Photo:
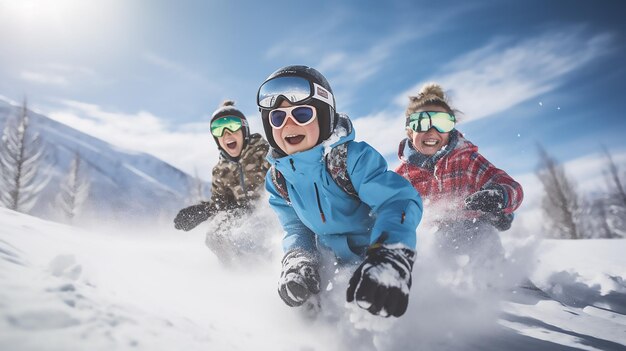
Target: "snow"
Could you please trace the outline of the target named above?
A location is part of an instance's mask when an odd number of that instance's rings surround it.
[[[324,154],[325,158],[330,153],[333,148],[333,146],[343,138],[349,134],[345,126],[339,124],[334,130],[332,134],[322,143],[324,150]],[[346,115],[342,118],[348,118]]]
[[[344,301],[347,284],[352,268],[332,266],[321,274],[330,280],[321,298],[322,309],[317,315],[285,306],[276,291],[280,267],[280,254],[260,253],[265,259],[252,265],[224,269],[204,244],[204,232],[214,229],[207,222],[189,233],[161,227],[145,232],[100,229],[96,231],[62,225],[0,208],[0,350],[231,350],[569,350],[626,350],[626,240],[542,240],[532,237],[513,237],[506,239],[507,257],[529,271],[532,280],[559,301],[516,290],[510,297],[501,292],[476,289],[469,284],[464,264],[458,264],[446,272],[429,251],[428,238],[421,239],[414,271],[408,312],[400,318],[380,318]],[[278,253],[282,231],[276,222],[257,228],[278,239],[273,242]],[[456,274],[457,280],[440,279],[447,273]],[[573,291],[577,297],[561,303]]]

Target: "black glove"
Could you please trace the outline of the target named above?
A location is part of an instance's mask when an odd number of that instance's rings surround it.
[[[287,305],[291,307],[300,306],[313,294],[318,294],[320,291],[320,277],[318,271],[318,261],[312,254],[300,249],[296,249],[288,252],[284,257],[282,261],[282,270],[278,285],[278,294]]]
[[[482,212],[491,213],[501,212],[506,207],[503,190],[497,188],[495,189],[489,189],[481,190],[470,195],[465,199],[465,208],[469,210],[477,210]]]
[[[347,301],[351,302],[355,300],[357,305],[373,314],[385,317],[392,316],[398,317],[405,313],[408,305],[409,293],[411,285],[411,273],[416,251],[403,247],[395,247],[387,245],[382,245],[375,248],[369,248],[365,259],[357,269],[350,280],[347,292]]]
[[[174,220],[175,226],[176,229],[181,230],[188,231],[194,228],[201,223],[205,221],[210,217],[212,212],[210,208],[208,203],[201,203],[201,204],[190,206],[179,211],[179,212]]]
[[[498,213],[487,213],[484,217],[487,222],[494,226],[497,230],[501,231],[505,231],[510,229],[514,216],[512,213],[508,214],[506,213],[500,212]]]

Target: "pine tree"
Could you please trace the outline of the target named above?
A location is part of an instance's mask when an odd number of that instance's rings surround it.
[[[544,187],[544,196],[542,202],[542,206],[545,220],[544,224],[546,228],[553,237],[571,239],[583,239],[581,221],[581,213],[580,198],[576,190],[572,181],[568,178],[562,165],[559,165],[547,152],[541,145],[538,145],[540,164],[537,174]]]
[[[609,172],[613,187],[615,191],[616,195],[620,200],[623,206],[626,207],[626,191],[623,184],[622,180],[621,180],[617,166],[614,161],[611,154],[606,146],[603,146],[604,152],[608,162]]]
[[[50,178],[38,177],[40,167],[44,158],[44,150],[41,139],[38,133],[33,133],[30,127],[30,120],[25,100],[17,118],[9,118],[4,128],[0,148],[0,162],[2,173],[0,179],[0,203],[7,208],[25,213],[29,212],[36,203],[38,195]]]
[[[58,194],[57,199],[58,208],[62,211],[66,221],[69,223],[73,222],[76,216],[80,211],[84,203],[88,196],[90,185],[88,179],[84,174],[85,172],[81,166],[82,164],[80,154],[76,151],[75,156],[70,165],[69,171],[62,183],[60,187],[61,192]]]
[[[610,193],[605,206],[609,208],[605,212],[607,226],[610,232],[610,237],[617,238],[626,236],[626,191],[624,187],[624,183],[620,176],[618,168],[610,152],[606,146],[602,146],[607,160],[608,167],[607,178]]]

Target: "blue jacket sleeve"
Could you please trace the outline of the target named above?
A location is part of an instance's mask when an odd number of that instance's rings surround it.
[[[313,253],[316,252],[315,235],[299,218],[292,206],[281,196],[273,183],[270,170],[266,175],[265,183],[265,187],[269,194],[269,201],[270,205],[276,214],[285,232],[282,241],[283,251],[288,252],[294,249],[300,248]]]
[[[417,191],[408,181],[398,174],[387,169],[387,163],[381,154],[365,142],[351,142],[348,147],[348,156],[347,161],[350,178],[360,199],[371,207],[376,216],[375,224],[372,229],[371,244],[380,241],[387,244],[401,243],[412,249],[416,248],[416,229],[421,219],[423,210],[421,197]]]

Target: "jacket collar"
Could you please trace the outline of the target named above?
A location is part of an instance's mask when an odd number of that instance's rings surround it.
[[[451,153],[456,150],[462,150],[466,148],[476,147],[465,139],[461,133],[454,129],[449,134],[449,143],[433,155],[425,155],[417,151],[414,147],[410,139],[406,138],[401,141],[399,146],[398,155],[400,159],[413,165],[431,170],[433,169],[437,162]]]

